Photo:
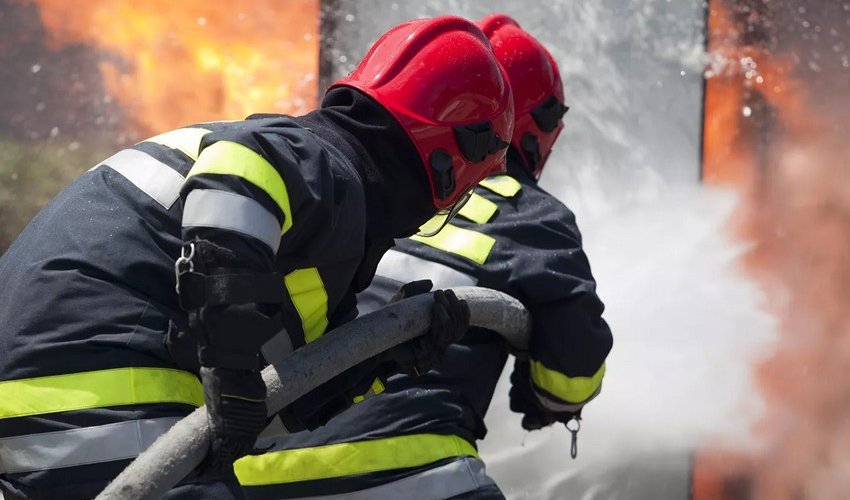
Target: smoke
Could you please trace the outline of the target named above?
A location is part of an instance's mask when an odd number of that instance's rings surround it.
[[[758,460],[758,494],[763,499],[829,499],[842,497],[850,484],[850,453],[843,444],[850,435],[850,376],[847,369],[850,351],[850,260],[846,246],[850,238],[850,176],[845,165],[850,152],[845,142],[826,134],[818,137],[788,139],[781,147],[778,161],[770,176],[752,195],[747,228],[759,242],[747,258],[770,289],[774,307],[781,320],[781,341],[775,353],[758,366],[759,380],[769,403],[770,415],[764,424],[772,445]]]
[[[754,423],[762,418],[764,404],[751,375],[751,367],[775,338],[775,319],[763,310],[764,294],[752,283],[741,278],[736,264],[749,245],[734,242],[723,227],[737,206],[736,196],[728,191],[670,185],[645,202],[610,202],[605,212],[578,214],[588,251],[616,340],[601,396],[587,408],[579,441],[579,460],[571,461],[568,456],[569,435],[563,427],[527,434],[520,430],[518,417],[507,412],[506,385],[500,387],[488,418],[490,434],[482,448],[490,470],[512,498],[689,499],[692,450],[725,445],[749,451],[760,447],[751,432]]]
[[[96,48],[100,54],[98,71],[108,92],[137,123],[144,133],[156,133],[199,121],[241,118],[255,112],[303,113],[313,108],[317,100],[318,30],[318,0],[301,0],[286,2],[243,0],[224,2],[153,0],[142,2],[119,0],[104,2],[67,2],[60,0],[31,0],[38,5],[48,45],[56,49],[77,45]]]
[[[107,97],[98,68],[100,54],[96,48],[78,44],[72,44],[61,47],[48,46],[46,34],[37,5],[11,0],[0,0],[0,80],[2,87],[0,94],[0,137],[18,142],[55,139],[61,134],[65,144],[109,133],[110,141],[118,144],[127,143],[119,138],[128,127],[124,112],[113,99]]]
[[[237,0],[226,2],[151,0],[146,1],[120,0],[76,2],[51,0],[0,0],[0,253],[6,248],[30,219],[62,186],[116,150],[159,132],[207,120],[238,119],[255,112],[301,113],[313,108],[317,99],[319,0]]]
[[[720,474],[750,476],[750,496],[761,499],[832,499],[846,496],[850,455],[842,445],[850,433],[850,407],[847,394],[850,380],[846,367],[850,352],[850,253],[845,249],[850,237],[850,174],[845,166],[850,154],[845,135],[850,121],[850,106],[835,97],[850,91],[847,51],[850,4],[785,1],[780,8],[754,8],[751,2],[735,3],[731,12],[745,15],[727,38],[733,54],[746,56],[758,83],[751,78],[727,78],[725,84],[734,105],[748,112],[727,117],[727,135],[713,146],[727,146],[719,155],[737,168],[720,171],[719,181],[737,177],[745,201],[733,220],[739,236],[754,243],[743,260],[750,274],[757,279],[770,298],[770,308],[780,320],[780,337],[776,348],[755,366],[759,387],[767,402],[767,413],[756,428],[765,443],[761,452],[713,469]]]

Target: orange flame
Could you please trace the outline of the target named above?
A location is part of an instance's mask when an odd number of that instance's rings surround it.
[[[758,456],[715,450],[698,454],[694,474],[694,499],[743,499],[788,500],[845,498],[850,487],[850,453],[846,445],[850,432],[850,372],[846,369],[850,354],[850,254],[846,250],[850,234],[850,175],[844,163],[850,155],[850,146],[823,117],[830,113],[815,114],[820,101],[795,74],[798,68],[787,54],[774,53],[757,43],[743,42],[743,26],[734,22],[728,4],[712,1],[710,50],[717,63],[709,70],[707,86],[704,168],[706,182],[739,186],[745,196],[739,214],[739,235],[755,244],[743,263],[764,286],[780,324],[780,339],[776,352],[756,366],[756,376],[768,406],[768,415],[758,431],[765,439],[765,450]],[[751,22],[757,26],[761,20],[752,18],[754,11],[747,8]]]
[[[741,28],[733,21],[731,13],[723,2],[715,0],[711,5],[708,30],[711,64],[706,73],[705,121],[703,166],[704,180],[708,183],[739,186],[748,186],[755,182],[756,169],[760,162],[757,158],[755,130],[758,126],[757,120],[771,120],[792,135],[812,128],[813,118],[807,109],[801,84],[792,75],[795,66],[793,60],[785,54],[777,54],[753,45],[745,45],[741,38]],[[758,23],[758,18],[747,21]]]
[[[100,48],[106,55],[99,64],[106,88],[146,133],[158,132],[195,122],[223,119],[237,119],[256,112],[299,114],[312,109],[317,99],[319,0],[230,0],[226,2],[155,0],[109,0],[78,2],[62,0],[34,0],[40,7],[42,19],[53,45],[84,44]]]

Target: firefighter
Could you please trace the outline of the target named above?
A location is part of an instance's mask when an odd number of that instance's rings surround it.
[[[250,452],[267,419],[260,367],[315,339],[354,310],[354,294],[369,284],[381,256],[397,237],[408,236],[438,211],[457,209],[480,179],[502,169],[513,123],[513,106],[507,78],[479,27],[457,16],[412,21],[395,27],[379,39],[351,75],[332,85],[318,110],[303,116],[255,115],[241,121],[193,125],[150,138],[103,161],[70,184],[36,216],[0,261],[0,488],[7,498],[88,498],[94,496],[144,448],[198,405],[207,404],[212,437],[210,453],[198,471],[171,492],[170,497],[216,498],[242,495],[233,473],[232,461]],[[403,344],[397,351],[401,370],[427,370],[436,351],[467,329],[469,308],[449,292],[435,294],[431,334],[422,342]]]
[[[510,409],[523,414],[522,427],[532,431],[558,422],[576,424],[583,406],[599,393],[612,338],[595,285],[573,213],[536,184],[563,125],[564,93],[557,65],[547,50],[508,16],[496,14],[479,21],[511,80],[515,106],[515,127],[508,153],[507,174],[484,179],[456,219],[431,238],[417,236],[401,241],[384,256],[371,287],[358,296],[361,312],[371,311],[402,295],[421,293],[430,289],[429,279],[437,288],[475,285],[497,289],[520,299],[532,314],[533,326],[529,352],[518,353],[511,379]],[[355,500],[400,498],[422,500],[505,498],[486,472],[474,444],[486,434],[483,419],[508,356],[508,345],[493,332],[472,328],[460,342],[452,346],[437,367],[419,378],[401,375],[390,379],[385,392],[356,406],[311,433],[297,433],[284,441],[275,437],[273,452],[237,462],[237,474],[250,499],[323,497],[327,495]],[[271,445],[273,441],[261,440],[259,445]]]

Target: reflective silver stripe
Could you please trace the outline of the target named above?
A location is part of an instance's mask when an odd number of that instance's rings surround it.
[[[132,149],[125,149],[113,155],[92,169],[105,165],[116,171],[126,178],[142,191],[156,201],[167,210],[176,202],[185,179],[180,173],[144,152]]]
[[[135,457],[149,446],[161,435],[169,430],[181,418],[175,417],[138,420],[53,432],[10,437],[0,439],[0,473],[20,473],[128,459]]]
[[[484,463],[474,458],[464,457],[448,464],[424,471],[393,482],[367,489],[353,492],[322,496],[306,497],[301,497],[301,500],[364,500],[387,499],[424,500],[441,500],[475,490],[483,486],[496,484],[486,473]]]
[[[477,278],[463,273],[445,265],[427,260],[395,250],[389,250],[379,263],[376,274],[385,277],[404,283],[422,279],[430,279],[433,283],[435,289],[447,288],[459,286],[473,286],[477,284]]]
[[[216,190],[196,189],[188,194],[184,207],[182,227],[210,227],[243,233],[264,242],[276,254],[280,243],[282,232],[281,226],[275,216],[254,199],[239,194]]]

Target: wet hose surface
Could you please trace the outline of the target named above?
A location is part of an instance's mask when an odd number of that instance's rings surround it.
[[[329,332],[315,341],[303,347],[281,362],[263,370],[263,377],[267,387],[269,415],[276,413],[295,400],[343,371],[392,347],[422,334],[429,328],[432,294],[425,294],[397,302]],[[205,407],[200,407],[173,427],[127,467],[96,499],[103,500],[153,499],[160,498],[187,475],[203,460],[209,448],[209,432]],[[531,323],[529,314],[518,300],[497,291],[478,287],[459,287],[454,289],[459,298],[466,300],[470,308],[470,325],[489,329],[503,336],[515,349],[526,350]]]

